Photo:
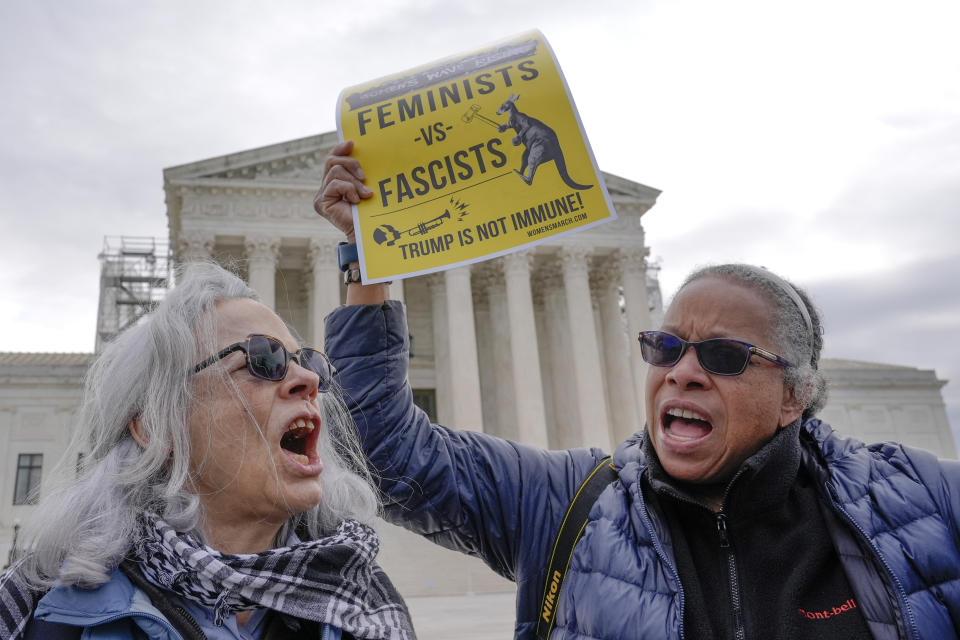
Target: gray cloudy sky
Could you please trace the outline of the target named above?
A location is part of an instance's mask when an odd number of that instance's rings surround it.
[[[956,1],[813,0],[789,3],[754,0],[507,1],[391,0],[365,2],[126,2],[0,2],[0,351],[87,351],[93,348],[98,284],[97,256],[105,235],[167,235],[161,171],[165,167],[331,130],[337,93],[342,88],[539,27],[548,38],[563,69],[602,169],[664,190],[659,202],[644,219],[652,255],[662,265],[661,282],[668,296],[694,264],[742,260],[767,266],[809,288],[825,314],[827,355],[933,369],[950,383],[943,389],[952,425],[960,431],[960,62],[955,34],[960,8]]]

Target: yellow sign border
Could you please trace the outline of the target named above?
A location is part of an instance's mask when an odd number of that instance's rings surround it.
[[[374,283],[427,274],[498,257],[616,219],[616,214],[565,79],[548,41],[535,29],[477,50],[344,89],[338,98],[337,129],[341,140],[350,138],[356,142],[354,154],[364,168],[375,196],[352,207],[363,282]]]

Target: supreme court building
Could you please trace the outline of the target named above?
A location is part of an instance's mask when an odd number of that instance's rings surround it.
[[[655,273],[648,273],[642,216],[656,204],[657,190],[620,177],[603,174],[618,216],[617,220],[490,261],[392,283],[391,295],[406,302],[411,342],[410,379],[416,402],[438,422],[453,428],[472,429],[542,447],[559,448],[594,446],[608,450],[643,426],[643,363],[639,354],[638,331],[659,325],[662,307]],[[325,315],[344,300],[345,290],[336,259],[336,246],[343,236],[313,211],[312,200],[320,184],[323,160],[338,138],[331,132],[165,169],[163,176],[173,261],[211,258],[240,272],[265,302],[297,330],[304,343],[322,347]],[[0,566],[5,564],[16,521],[30,513],[29,492],[64,449],[79,395],[79,380],[92,359],[92,354],[0,354],[0,439],[6,453],[0,457]],[[957,457],[940,391],[944,383],[931,370],[825,359],[822,366],[830,381],[830,401],[821,415],[843,432],[866,441],[894,440],[926,448],[943,457]],[[474,559],[442,549],[384,523],[381,562],[405,596],[506,591],[514,587]],[[124,325],[108,312],[119,304],[104,256],[98,346]]]
[[[606,173],[604,177],[619,219],[506,257],[430,275],[393,282],[390,296],[407,304],[412,346],[410,380],[418,402],[445,426],[480,430],[543,447],[564,448],[590,443],[605,449],[629,436],[641,423],[642,389],[633,382],[643,376],[638,342],[627,338],[652,324],[641,216],[653,206],[659,191]],[[207,258],[238,266],[264,302],[295,327],[305,341],[322,347],[325,315],[344,300],[345,290],[336,259],[336,246],[343,235],[314,212],[312,202],[321,179],[322,161],[337,140],[334,132],[164,170],[164,182],[172,247],[176,261]]]

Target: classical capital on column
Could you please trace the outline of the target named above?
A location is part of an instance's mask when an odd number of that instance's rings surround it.
[[[632,272],[645,273],[646,269],[646,258],[649,254],[649,248],[636,248],[628,249],[622,248],[615,251],[612,256],[612,260],[621,273],[627,273]]]
[[[538,293],[542,294],[547,291],[559,289],[563,287],[563,282],[561,270],[562,266],[559,260],[551,260],[549,263],[542,265],[531,276],[532,289],[535,295]]]
[[[498,275],[502,278],[500,274],[500,268],[494,263],[497,261],[491,261],[477,266],[471,275],[472,288],[475,298],[478,293],[486,295],[490,287],[494,285]]]
[[[263,260],[275,263],[279,259],[281,239],[279,237],[267,236],[249,236],[245,238],[244,245],[248,259],[255,260]]]
[[[444,275],[441,271],[440,273],[432,273],[422,277],[426,283],[431,295],[436,295],[445,292],[446,284]]]
[[[177,251],[181,261],[186,261],[205,258],[209,258],[211,256],[215,242],[215,236],[213,233],[200,231],[189,231],[180,233],[177,239]]]
[[[515,273],[528,273],[532,269],[534,261],[534,250],[527,249],[508,254],[503,257],[503,269],[505,274],[509,275]]]
[[[487,273],[486,278],[487,278],[486,283],[487,287],[500,287],[504,286],[507,266],[506,263],[501,262],[497,264],[498,261],[495,261],[490,264],[490,269]]]
[[[544,302],[545,292],[549,283],[551,283],[555,280],[559,281],[559,278],[554,274],[546,274],[543,269],[537,271],[531,272],[530,277],[532,300],[535,307],[542,307]]]
[[[564,272],[574,275],[587,275],[589,266],[588,261],[591,251],[585,247],[575,246],[566,246],[561,249],[560,256]]]
[[[337,260],[337,246],[336,241],[329,239],[323,239],[313,238],[309,240],[307,255],[307,263],[310,270],[316,270],[318,266],[324,266],[329,265],[339,267]]]
[[[300,272],[298,280],[300,298],[307,301],[311,300],[314,283],[314,276],[308,271],[305,270]]]
[[[621,279],[619,269],[614,267],[618,265],[611,265],[615,268],[611,268],[610,262],[605,262],[602,266],[590,272],[590,286],[592,291],[605,291],[609,289],[619,287]]]

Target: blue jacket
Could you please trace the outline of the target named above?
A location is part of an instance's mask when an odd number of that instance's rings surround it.
[[[55,587],[40,599],[33,614],[37,620],[80,627],[84,629],[83,640],[182,640],[182,636],[153,604],[145,593],[139,589],[120,571],[116,569],[110,574],[110,580],[97,588],[88,590],[62,586]],[[321,640],[340,640],[342,631],[331,625],[324,625]]]
[[[85,628],[84,640],[181,640],[181,636],[143,592],[136,588],[123,573],[115,569],[110,575],[110,580],[97,588],[88,590],[61,586],[52,589],[38,603],[34,613],[36,619],[53,623],[66,624]]]
[[[343,306],[327,317],[326,349],[336,367],[370,460],[381,475],[387,518],[446,547],[480,557],[498,573],[518,583],[516,638],[534,638],[549,556],[560,522],[578,486],[604,455],[597,450],[544,451],[471,431],[453,431],[431,422],[415,405],[407,381],[408,335],[401,303],[389,302],[381,306]],[[862,612],[876,638],[953,638],[960,626],[960,462],[939,460],[927,452],[892,444],[869,445],[838,436],[827,424],[815,419],[803,424],[804,464],[818,480],[827,509],[827,523]],[[592,508],[584,534],[575,547],[557,607],[553,639],[683,638],[684,594],[676,568],[668,527],[645,503],[640,485],[647,465],[641,449],[642,433],[618,446],[613,457],[620,478],[605,489]]]

